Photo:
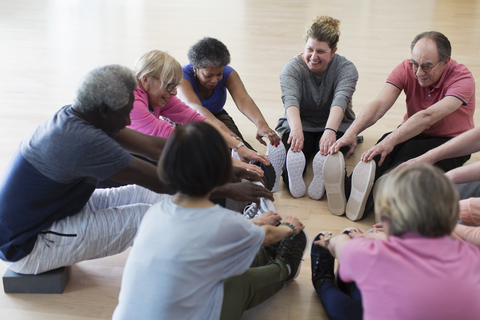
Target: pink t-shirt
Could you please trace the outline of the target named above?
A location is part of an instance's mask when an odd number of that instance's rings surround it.
[[[432,319],[439,320],[447,319],[480,320],[480,251],[472,245],[449,237],[432,238],[422,237],[417,234],[410,233],[399,237],[392,236],[387,240],[374,240],[362,238],[353,239],[344,245],[340,256],[339,271],[341,278],[345,281],[354,281],[357,285],[361,292],[365,320],[373,319],[384,320]]]
[[[135,97],[134,106],[130,114],[131,123],[128,127],[132,129],[145,134],[168,138],[174,129],[172,124],[160,118],[160,116],[170,119],[173,122],[183,124],[196,121],[203,121],[206,119],[188,106],[175,96],[170,99],[163,108],[156,106],[152,106],[153,112],[149,110],[148,96],[146,92],[138,86],[134,93]]]
[[[413,71],[409,64],[410,59],[407,59],[397,66],[388,77],[387,82],[405,91],[406,97],[407,112],[405,115],[402,123],[419,111],[424,110],[441,100],[447,96],[452,96],[462,100],[462,105],[458,109],[437,122],[423,132],[423,135],[437,137],[454,137],[464,132],[474,128],[473,116],[475,109],[475,83],[471,73],[463,64],[458,64],[455,60],[451,59],[444,71],[438,83],[433,89],[421,87],[416,79]]]

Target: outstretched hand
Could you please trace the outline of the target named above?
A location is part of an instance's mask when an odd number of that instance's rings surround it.
[[[237,168],[235,167],[241,168],[247,171],[251,172],[255,174],[259,177],[263,177],[264,176],[264,172],[259,166],[243,162],[232,157],[232,162],[233,168]],[[232,181],[235,182],[239,182],[240,180],[238,181]],[[250,180],[251,179],[245,178],[246,179]]]
[[[257,131],[256,138],[260,143],[266,146],[267,145],[263,138],[264,137],[268,139],[270,144],[276,147],[277,147],[280,141],[280,137],[278,136],[276,132],[267,126],[265,127],[259,127]]]
[[[267,155],[251,150],[244,146],[241,146],[237,151],[238,156],[239,156],[241,161],[244,162],[248,163],[250,161],[258,161],[262,163],[267,166],[270,165],[270,162]]]
[[[287,216],[283,221],[283,222],[289,223],[294,226],[296,231],[296,235],[305,228],[305,227],[298,218],[292,216]]]
[[[262,186],[259,186],[250,182],[241,182],[239,183],[230,183],[225,185],[220,188],[224,196],[234,201],[238,202],[251,203],[253,202],[259,205],[261,197],[274,201],[273,194],[272,192]]]
[[[281,216],[276,213],[272,211],[269,211],[264,213],[257,218],[250,220],[254,223],[260,226],[265,225],[277,226],[280,224],[279,220],[282,220]]]
[[[339,139],[329,148],[328,153],[330,154],[334,154],[340,151],[341,148],[346,146],[350,148],[349,149],[346,155],[347,159],[351,157],[355,151],[357,146],[357,140],[356,136],[347,136],[345,135]]]
[[[379,167],[380,166],[382,165],[385,158],[390,152],[392,152],[394,146],[390,144],[385,140],[383,140],[363,153],[361,157],[361,160],[365,162],[372,161],[375,156],[380,155],[380,159],[378,163]]]
[[[245,168],[237,166],[233,166],[232,169],[232,173],[231,182],[235,183],[236,182],[240,182],[244,179],[251,181],[258,181],[262,183],[263,185],[263,181],[261,177],[258,172],[256,172],[250,169],[252,166],[257,168],[261,170],[262,177],[263,175],[263,170],[257,166],[253,165],[245,164],[249,168]]]

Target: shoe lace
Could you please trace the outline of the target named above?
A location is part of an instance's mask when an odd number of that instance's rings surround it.
[[[255,203],[252,203],[248,205],[244,208],[243,215],[245,216],[249,219],[253,219],[256,217],[258,210],[258,209]]]
[[[334,276],[334,262],[332,258],[333,258],[326,248],[324,252],[322,249],[322,253],[318,253],[318,259],[316,259],[314,269],[313,267],[312,274],[313,272],[312,277],[314,280],[319,279],[326,279],[333,280]]]
[[[278,252],[279,257],[287,263],[291,265],[293,261],[301,260],[303,256],[303,250],[296,244],[291,240],[288,240],[284,239],[281,243]]]

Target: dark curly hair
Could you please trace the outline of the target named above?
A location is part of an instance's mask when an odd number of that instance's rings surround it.
[[[190,47],[188,51],[188,58],[192,66],[196,69],[202,69],[208,67],[212,67],[225,66],[230,63],[230,54],[226,46],[220,41],[214,38],[209,37],[205,37],[200,40]]]

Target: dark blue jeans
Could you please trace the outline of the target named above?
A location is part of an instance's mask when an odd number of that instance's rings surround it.
[[[360,291],[354,283],[342,283],[343,290],[336,286],[333,282],[326,281],[320,286],[314,286],[316,291],[319,296],[324,309],[327,315],[330,320],[361,320],[363,315],[363,311]]]

